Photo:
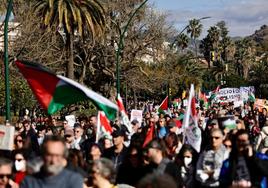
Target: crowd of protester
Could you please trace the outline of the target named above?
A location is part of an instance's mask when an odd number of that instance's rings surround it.
[[[56,187],[63,188],[96,187],[100,188],[133,187],[148,188],[155,187],[182,188],[205,187],[266,187],[268,171],[268,115],[266,109],[255,109],[249,104],[236,108],[230,103],[213,105],[209,109],[197,108],[198,120],[198,127],[202,132],[201,152],[197,152],[192,146],[188,144],[184,134],[183,117],[185,112],[185,108],[177,109],[172,108],[166,113],[158,113],[154,111],[145,112],[142,124],[135,120],[131,121],[132,132],[128,132],[126,125],[121,124],[119,120],[111,123],[113,130],[112,135],[105,135],[96,143],[97,121],[97,116],[79,116],[74,126],[70,126],[66,120],[59,120],[53,117],[51,120],[37,123],[33,120],[27,117],[15,123],[14,151],[1,151],[0,166],[0,188],[10,187],[33,188],[48,188]],[[219,118],[228,115],[234,115],[236,125],[232,128],[225,127],[220,124]],[[153,139],[148,144],[144,145],[147,133],[154,127]]]

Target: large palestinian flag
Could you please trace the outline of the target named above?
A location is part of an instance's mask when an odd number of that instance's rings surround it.
[[[108,99],[102,96],[80,84],[74,81],[63,76],[56,75],[44,67],[39,64],[23,61],[16,61],[15,63],[27,81],[40,104],[46,110],[48,114],[53,114],[60,110],[66,105],[75,103],[79,101],[87,100],[91,100],[94,105],[100,110],[104,112],[109,119],[111,120],[115,119],[117,113],[118,107]]]

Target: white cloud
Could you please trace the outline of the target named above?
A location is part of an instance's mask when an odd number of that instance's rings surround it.
[[[268,0],[247,0],[241,1],[237,0],[227,1],[221,0],[219,5],[222,5],[217,7],[213,4],[213,8],[208,6],[203,8],[201,7],[194,7],[191,9],[186,9],[182,10],[178,9],[176,10],[168,11],[170,15],[170,19],[174,22],[178,29],[181,29],[188,24],[188,21],[193,18],[200,18],[206,16],[211,16],[211,18],[206,20],[201,21],[204,27],[203,31],[205,31],[211,26],[215,24],[219,21],[224,20],[227,24],[231,36],[245,36],[253,34],[255,30],[259,29],[261,25],[268,24]],[[206,32],[203,32],[202,37],[206,36]],[[209,0],[203,0],[205,1],[209,4]]]

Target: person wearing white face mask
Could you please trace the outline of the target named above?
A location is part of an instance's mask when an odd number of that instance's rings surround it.
[[[198,154],[191,145],[184,144],[182,147],[179,154],[177,156],[175,160],[176,164],[179,166],[180,172],[180,179],[182,180],[181,185],[182,183],[181,187],[192,188],[197,187],[196,181],[195,178],[195,173],[197,158]]]
[[[13,154],[14,158],[14,166],[16,171],[14,181],[15,179],[15,183],[20,184],[26,175],[26,165],[27,155],[27,151],[26,151],[22,149],[18,149],[20,150],[15,150]]]

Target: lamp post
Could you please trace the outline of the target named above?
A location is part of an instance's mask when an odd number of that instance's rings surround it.
[[[172,44],[170,46],[171,51],[174,45],[178,39],[178,38],[189,26],[189,24],[187,24],[180,32],[176,37]],[[170,89],[170,86],[168,82],[167,86],[168,84],[168,89],[167,87],[168,93],[167,91],[168,95],[168,100],[169,98],[168,104],[170,104],[170,91],[169,93]],[[198,19],[197,20],[197,21],[201,21],[202,20],[212,18],[209,16],[205,16],[207,17],[202,17]]]
[[[146,0],[142,2],[139,6],[139,8],[138,6],[130,17],[125,27],[124,28],[123,32],[121,33],[119,42],[118,47],[116,54],[116,77],[117,83],[116,81],[117,91],[117,97],[119,93],[120,95],[120,57],[121,51],[122,51],[124,47],[123,43],[125,35],[127,31],[129,25],[134,17],[141,8],[145,5],[148,0]]]
[[[6,120],[9,121],[10,121],[10,93],[9,76],[8,58],[8,24],[10,16],[12,9],[13,0],[9,0],[7,10],[5,19],[4,32],[4,56],[5,74],[5,91],[6,109]]]
[[[185,26],[180,32],[175,39],[171,45],[171,49],[172,49],[174,45],[177,40],[177,39],[189,26],[189,24]],[[207,17],[202,17],[198,19],[197,20],[197,21],[201,21],[202,20],[212,18],[209,16],[205,16]]]

